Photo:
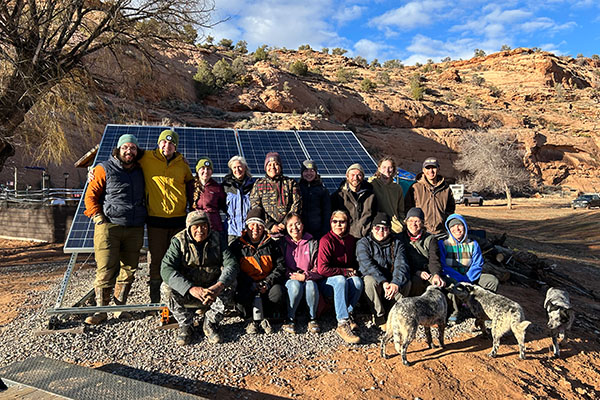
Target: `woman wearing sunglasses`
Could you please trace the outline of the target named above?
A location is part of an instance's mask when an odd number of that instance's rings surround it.
[[[352,319],[352,311],[359,299],[363,289],[363,282],[358,275],[358,264],[356,258],[356,239],[348,233],[350,224],[348,213],[342,210],[333,211],[330,221],[331,230],[320,239],[317,260],[317,272],[326,279],[320,280],[320,292],[326,298],[333,298],[336,317],[338,324],[336,332],[346,343],[360,343],[360,338],[352,330],[358,328]]]

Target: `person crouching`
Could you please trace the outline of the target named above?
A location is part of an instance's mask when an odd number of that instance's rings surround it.
[[[203,211],[198,210],[189,213],[186,218],[186,229],[179,232],[171,240],[170,245],[161,263],[161,275],[163,280],[169,287],[168,306],[179,324],[180,329],[177,341],[177,345],[185,345],[190,343],[193,333],[192,324],[195,309],[205,309],[203,331],[209,343],[220,343],[221,339],[218,326],[224,315],[224,304],[221,296],[225,288],[234,284],[238,268],[238,263],[227,247],[226,242],[218,232],[211,230],[207,214]]]

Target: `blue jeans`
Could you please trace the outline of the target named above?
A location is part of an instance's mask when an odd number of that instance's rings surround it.
[[[297,280],[289,279],[285,284],[288,295],[288,304],[287,308],[288,314],[288,319],[293,320],[295,319],[296,311],[304,294],[308,307],[311,320],[316,319],[317,308],[319,301],[319,293],[317,284],[315,281],[309,280],[302,282]]]
[[[364,285],[362,279],[356,276],[350,277],[346,277],[342,275],[338,275],[321,280],[319,285],[323,296],[334,299],[334,305],[336,316],[338,322],[348,319],[353,310],[353,308],[357,303],[362,293]]]

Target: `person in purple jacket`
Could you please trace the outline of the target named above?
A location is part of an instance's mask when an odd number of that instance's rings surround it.
[[[482,268],[484,261],[480,247],[478,243],[468,237],[468,228],[465,219],[459,214],[452,214],[447,219],[445,223],[446,229],[448,233],[448,238],[439,240],[438,244],[440,251],[440,260],[442,267],[442,273],[448,282],[454,284],[462,282],[466,282],[476,284],[484,288],[495,292],[499,284],[498,280],[494,275],[482,273]],[[453,311],[449,317],[448,322],[456,324],[459,310],[456,296],[450,293],[449,296],[452,303]]]
[[[288,333],[296,333],[295,315],[303,296],[304,296],[309,309],[310,319],[307,330],[312,333],[320,333],[320,327],[317,321],[317,309],[319,301],[319,294],[317,282],[322,278],[316,271],[318,243],[309,233],[304,233],[304,226],[298,213],[291,212],[284,220],[287,233],[281,241],[281,245],[285,260],[287,281],[285,285],[288,293],[288,319],[281,328]]]
[[[207,156],[199,160],[196,166],[197,175],[194,184],[194,190],[190,198],[193,199],[192,208],[196,210],[201,210],[205,212],[209,219],[211,229],[224,236],[224,227],[220,215],[220,211],[227,211],[226,198],[223,188],[212,178],[213,170],[213,163]]]

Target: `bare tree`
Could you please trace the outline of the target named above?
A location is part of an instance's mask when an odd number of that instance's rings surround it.
[[[476,131],[465,134],[461,141],[461,149],[457,161],[453,164],[457,170],[469,172],[464,182],[472,190],[487,190],[493,193],[500,193],[505,192],[508,210],[512,208],[512,190],[518,190],[528,185],[530,181],[530,176],[523,163],[523,151],[520,147],[514,135],[504,132],[492,132]]]
[[[13,0],[0,2],[0,172],[8,158],[15,154],[14,137],[18,127],[22,124],[28,111],[56,85],[71,74],[84,67],[85,58],[106,48],[113,57],[119,54],[121,49],[131,46],[150,56],[157,46],[182,47],[190,35],[190,26],[204,28],[210,26],[210,14],[214,7],[212,0]]]

